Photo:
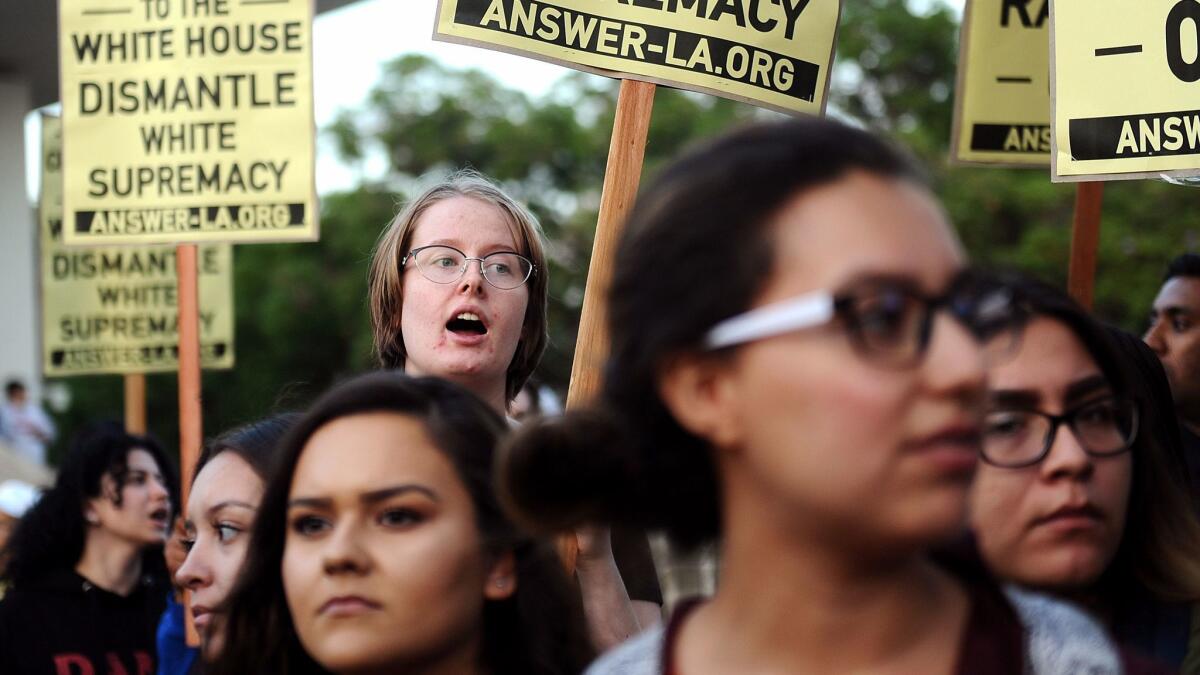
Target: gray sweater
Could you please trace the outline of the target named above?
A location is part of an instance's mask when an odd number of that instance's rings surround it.
[[[1118,651],[1099,624],[1072,604],[1040,594],[1008,586],[1005,591],[1025,630],[1029,675],[1121,675],[1122,668]],[[606,653],[590,666],[584,675],[662,675],[665,626],[659,625]]]

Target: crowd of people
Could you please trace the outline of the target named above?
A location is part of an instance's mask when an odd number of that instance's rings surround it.
[[[693,675],[740,673],[854,673],[1089,674],[1200,672],[1200,439],[1200,257],[1186,254],[1171,264],[1144,339],[1106,325],[1057,288],[1026,277],[974,268],[922,173],[903,152],[871,134],[834,121],[806,119],[752,125],[709,141],[671,162],[639,196],[621,239],[606,300],[611,350],[599,399],[561,415],[538,415],[515,403],[546,347],[547,263],[540,227],[529,211],[476,172],[458,172],[412,199],[382,231],[368,273],[372,330],[381,369],[336,385],[305,410],[268,416],[215,436],[203,450],[182,505],[172,463],[155,440],[104,422],[77,433],[53,487],[39,495],[0,496],[20,507],[0,558],[0,672],[36,675],[368,673],[518,675]],[[715,544],[721,567],[716,592],[665,611],[646,533],[663,532],[682,550]],[[188,646],[189,622],[201,644]]]

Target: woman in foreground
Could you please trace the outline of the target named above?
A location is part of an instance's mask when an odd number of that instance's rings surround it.
[[[967,270],[964,254],[939,205],[905,158],[873,136],[832,121],[797,120],[746,128],[680,157],[640,198],[619,248],[608,314],[613,347],[601,406],[521,431],[504,456],[502,478],[508,499],[526,521],[551,531],[596,519],[662,529],[684,546],[719,538],[722,581],[711,601],[681,606],[665,629],[642,635],[603,657],[588,671],[597,675],[744,673],[1119,673],[1119,659],[1099,628],[1081,613],[1048,600],[1050,621],[1032,626],[979,567],[937,559],[932,551],[964,531],[968,493],[980,449],[986,366],[1011,352],[1020,318],[1005,288]]]

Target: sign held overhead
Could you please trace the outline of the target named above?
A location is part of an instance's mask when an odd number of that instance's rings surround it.
[[[838,0],[519,0],[440,0],[436,38],[525,55],[605,75],[636,79],[705,92],[787,112],[823,114],[840,5]]]
[[[64,232],[66,244],[97,244],[304,241],[317,239],[317,214],[314,183],[314,130],[311,52],[312,0],[60,0],[60,54],[64,136]]]
[[[1138,3],[1119,0],[1052,0],[1051,21],[1054,41],[1052,59],[1054,136],[1053,175],[1055,181],[1104,180],[1200,174],[1200,0],[1146,0]]]
[[[1049,78],[1049,0],[968,0],[963,16],[952,141],[952,158],[959,163],[1036,167],[1049,165],[1051,145]]]
[[[41,264],[42,352],[43,372],[47,377],[107,373],[171,372],[178,366],[178,346],[175,251],[171,246],[69,248],[63,245],[63,230],[60,152],[62,123],[58,117],[42,116],[42,183],[39,213]],[[225,369],[234,367],[234,331],[232,245],[211,243],[200,248],[200,271],[202,358],[205,368]]]

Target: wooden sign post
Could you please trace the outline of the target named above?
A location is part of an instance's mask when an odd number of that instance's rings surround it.
[[[583,405],[595,398],[602,386],[603,365],[610,349],[605,310],[608,290],[611,283],[616,246],[637,194],[642,169],[656,85],[627,79],[621,81],[591,259],[588,274],[567,402],[568,410]],[[568,570],[573,571],[578,553],[578,545],[575,536],[567,535],[558,540],[559,552]]]
[[[637,194],[642,168],[656,85],[634,80],[623,80],[620,87],[591,259],[588,273],[567,401],[568,408],[573,408],[592,399],[599,393],[604,360],[607,356],[609,344],[605,321],[607,293],[611,282],[615,249],[627,217]]]
[[[132,434],[143,434],[147,433],[146,412],[146,382],[145,375],[141,373],[133,373],[124,375],[124,414],[126,430]]]
[[[182,504],[186,505],[195,468],[202,443],[201,377],[200,356],[197,248],[195,244],[181,244],[176,247],[176,265],[178,281],[179,370],[178,377],[180,449],[182,482],[180,492]],[[188,645],[195,646],[200,644],[199,636],[188,612],[186,624]]]
[[[1085,182],[1078,184],[1075,202],[1068,279],[1068,289],[1071,296],[1084,307],[1090,310],[1093,304],[1093,292],[1098,248],[1104,182]]]

